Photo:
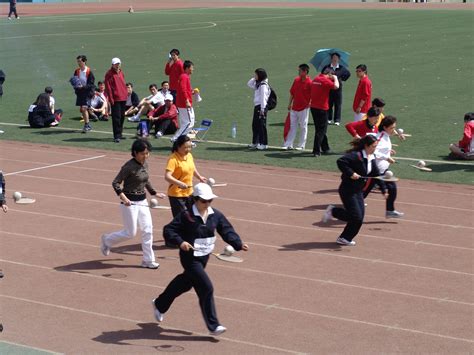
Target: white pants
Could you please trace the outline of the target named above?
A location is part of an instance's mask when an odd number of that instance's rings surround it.
[[[137,232],[137,226],[141,231],[142,242],[143,260],[145,262],[155,262],[155,257],[153,249],[153,228],[151,215],[147,200],[133,202],[135,205],[127,206],[121,204],[120,207],[123,219],[124,229],[109,234],[105,234],[105,243],[109,248],[124,241],[133,238]]]
[[[178,108],[179,129],[176,132],[172,139],[174,142],[179,136],[183,135],[185,135],[194,127],[195,121],[195,116],[193,108],[192,107],[190,108]]]
[[[357,122],[362,120],[362,118],[368,113],[359,112],[361,113],[355,113],[354,111],[354,122]]]
[[[297,147],[304,149],[306,144],[307,136],[307,131],[309,112],[309,108],[300,111],[296,111],[290,110],[290,129],[286,139],[283,146],[286,147],[293,147],[293,143],[295,138],[298,127],[300,128],[299,143]]]

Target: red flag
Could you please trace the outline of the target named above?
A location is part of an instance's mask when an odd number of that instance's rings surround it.
[[[283,137],[285,141],[289,132],[291,123],[290,118],[290,113],[288,113],[285,120],[284,126]]]

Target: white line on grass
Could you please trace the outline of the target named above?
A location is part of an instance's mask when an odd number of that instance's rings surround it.
[[[106,156],[107,155],[99,155],[101,156],[96,156],[77,160],[71,161],[55,164],[29,169],[13,172],[5,174],[3,175],[6,176],[15,175],[33,171],[41,170],[60,166],[72,164],[91,160],[102,158]]]
[[[312,282],[352,288],[391,294],[404,296],[408,297],[419,298],[442,303],[444,302],[469,306],[474,306],[474,303],[452,300],[448,298],[443,298],[428,296],[393,290],[364,286],[356,284],[351,284],[323,279],[318,279],[300,276],[265,271],[247,268],[239,266],[230,266],[223,263],[215,263],[216,266],[231,269],[237,272],[239,271],[243,271],[268,275]],[[98,245],[87,244],[59,239],[49,238],[33,235],[4,231],[0,231],[0,235],[2,233],[12,235],[16,237],[20,237],[66,244],[77,245],[97,249]],[[271,247],[277,249],[282,249],[278,246],[257,244],[259,243],[249,242],[252,245],[262,246],[265,248]],[[295,249],[294,251],[304,253],[307,251]]]
[[[0,344],[3,343],[26,348],[30,350],[35,350],[52,354],[63,354],[61,353],[55,352],[51,350],[47,350],[42,348],[35,347],[30,345],[22,344],[9,341],[8,341],[1,339],[0,342]],[[25,351],[25,354],[30,353],[27,351]],[[20,354],[24,352],[22,352],[17,353]],[[13,354],[13,353],[14,352],[10,353]]]

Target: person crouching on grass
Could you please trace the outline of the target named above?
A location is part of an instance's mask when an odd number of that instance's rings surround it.
[[[132,144],[131,153],[133,158],[123,165],[120,171],[111,184],[121,201],[120,209],[121,209],[124,226],[122,230],[102,235],[100,248],[103,255],[105,256],[109,255],[111,247],[121,242],[125,241],[134,237],[137,232],[137,225],[141,231],[142,241],[143,261],[141,266],[145,268],[156,269],[160,266],[155,261],[155,256],[153,250],[153,230],[152,219],[146,196],[145,188],[151,194],[163,199],[166,195],[156,192],[149,181],[148,165],[146,161],[149,157],[152,148],[150,143],[146,140],[138,139]]]
[[[330,204],[326,209],[322,220],[323,224],[327,222],[334,217],[347,223],[343,231],[336,241],[337,244],[351,246],[357,244],[353,240],[358,233],[363,223],[365,211],[363,192],[363,188],[367,181],[367,177],[372,177],[381,176],[375,160],[374,153],[378,143],[377,138],[373,135],[367,135],[360,139],[356,139],[351,142],[353,148],[348,151],[345,155],[337,160],[338,169],[342,172],[341,179],[341,183],[339,187],[339,194],[343,203],[343,207],[336,207]],[[381,185],[382,192],[385,196],[385,187]]]
[[[199,305],[207,327],[211,335],[219,335],[226,331],[225,327],[221,325],[217,317],[213,293],[214,289],[211,281],[205,270],[210,255],[214,249],[216,239],[215,232],[219,233],[224,241],[229,244],[236,250],[248,251],[248,245],[242,243],[241,239],[223,213],[211,207],[212,200],[217,197],[207,183],[199,183],[194,186],[193,198],[194,202],[191,208],[182,212],[175,217],[172,222],[164,227],[163,232],[165,239],[180,248],[179,255],[184,271],[174,278],[159,297],[152,301],[154,314],[157,321],[162,322],[165,314],[169,309],[176,298],[194,288],[199,300]]]

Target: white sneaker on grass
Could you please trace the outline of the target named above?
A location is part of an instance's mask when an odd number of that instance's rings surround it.
[[[340,245],[351,246],[355,246],[356,244],[356,242],[354,241],[349,241],[344,238],[339,237],[336,241],[336,243]]]
[[[333,218],[332,211],[335,206],[333,205],[328,205],[326,209],[322,218],[322,223],[326,223]]]
[[[221,325],[220,325],[218,326],[214,329],[215,330],[209,332],[210,336],[211,335],[217,336],[223,333],[227,330],[227,328]]]
[[[153,299],[152,301],[152,305],[154,313],[155,318],[158,322],[162,322],[164,319],[164,314],[161,313],[156,307],[155,300],[157,299]]]
[[[258,144],[256,148],[258,149],[256,150],[267,150],[267,145],[259,144]]]

